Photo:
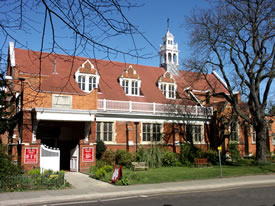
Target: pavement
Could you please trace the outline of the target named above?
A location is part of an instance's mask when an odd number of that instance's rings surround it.
[[[244,176],[240,177],[220,178],[212,179],[165,183],[153,184],[132,185],[128,186],[117,186],[106,183],[90,178],[85,174],[73,172],[66,172],[65,177],[72,185],[72,189],[35,191],[21,192],[0,193],[0,205],[29,205],[42,204],[44,205],[52,203],[75,201],[99,200],[115,198],[119,198],[135,196],[154,195],[173,193],[185,193],[198,192],[239,188],[246,187],[257,187],[275,185],[275,174],[265,175]]]

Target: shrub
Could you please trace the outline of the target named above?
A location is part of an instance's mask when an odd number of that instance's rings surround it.
[[[103,141],[101,140],[97,140],[96,145],[96,159],[100,160],[102,156],[106,150],[106,147]]]
[[[101,160],[97,160],[96,162],[96,166],[97,168],[101,168],[105,166],[106,165],[111,165],[106,162],[107,161]],[[92,165],[92,167],[93,167],[93,166]]]
[[[104,169],[107,173],[112,172],[113,172],[114,168],[114,167],[110,165],[106,165],[103,167],[101,168]]]
[[[194,160],[197,156],[198,158],[200,153],[201,155],[201,150],[198,148],[197,148],[189,143],[184,143],[181,145],[180,158],[181,162],[185,165],[189,166],[194,163]]]
[[[101,159],[102,160],[108,164],[109,165],[113,165],[115,162],[116,153],[112,150],[109,150],[105,151]]]
[[[167,149],[163,149],[162,152],[162,165],[165,166],[175,166],[177,161],[178,161],[177,154]]]
[[[154,145],[149,148],[145,150],[144,149],[143,160],[141,161],[145,161],[150,168],[157,168],[162,166],[162,154],[161,149],[156,145]]]
[[[237,163],[241,160],[241,156],[239,151],[238,149],[238,145],[235,143],[230,143],[228,147],[228,149],[231,154],[232,161],[233,163]]]
[[[7,154],[7,148],[4,144],[3,146],[0,142],[0,179],[5,177],[6,176],[15,176],[23,174],[23,167],[19,166],[15,164],[14,163],[11,158],[12,157]]]
[[[115,154],[115,159],[116,164],[124,166],[128,168],[132,167],[131,166],[131,162],[133,161],[133,156],[128,151],[124,150],[117,150]]]
[[[104,168],[100,168],[99,170],[98,168],[95,174],[95,178],[99,180],[103,178],[104,178],[107,173],[105,169]]]
[[[137,162],[141,162],[144,161],[144,151],[145,151],[143,146],[139,146],[138,149],[135,154],[135,158]]]
[[[40,175],[40,169],[33,169],[27,172],[29,173],[26,173],[30,176],[36,176]]]
[[[219,159],[218,152],[214,150],[210,149],[204,152],[204,158],[207,158],[210,163],[215,165],[219,164]]]
[[[128,185],[129,183],[128,182],[128,178],[127,177],[123,177],[115,183],[118,185]]]

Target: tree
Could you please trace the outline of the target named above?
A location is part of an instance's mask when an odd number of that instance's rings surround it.
[[[11,0],[9,1],[0,1],[0,71],[2,73],[1,85],[8,85],[5,81],[5,72],[7,65],[7,49],[8,41],[13,40],[18,47],[26,49],[34,49],[28,47],[27,43],[20,41],[16,36],[18,33],[22,35],[27,34],[40,34],[41,38],[39,39],[40,51],[40,61],[43,62],[42,52],[56,53],[62,53],[73,56],[80,55],[96,58],[97,51],[105,54],[105,58],[110,59],[110,55],[122,55],[137,58],[148,58],[149,55],[143,56],[140,49],[138,49],[135,43],[135,39],[138,36],[144,39],[148,44],[152,46],[145,36],[131,23],[125,14],[125,11],[139,6],[126,0],[88,0],[75,1],[73,0],[44,0],[40,1],[36,0]],[[132,42],[127,49],[120,48],[115,45],[110,43],[109,39],[115,39],[122,36],[128,38]],[[7,123],[7,115],[2,116],[3,106],[0,112],[1,117],[0,128],[4,130],[8,130]],[[6,94],[1,92],[1,105],[5,104]],[[40,63],[40,72],[42,68]],[[29,41],[35,41],[34,39]]]
[[[195,54],[187,61],[186,66],[195,69],[200,72],[207,73],[213,66],[221,74],[227,86],[229,94],[215,92],[215,87],[212,87],[212,95],[223,95],[232,106],[237,114],[244,120],[251,124],[256,132],[256,158],[258,163],[262,163],[266,161],[266,129],[265,112],[269,94],[274,86],[273,81],[275,74],[274,64],[275,62],[275,45],[274,37],[275,33],[274,26],[274,1],[270,0],[219,0],[209,9],[194,11],[193,16],[187,17],[188,25],[191,31],[191,38],[190,42]],[[239,106],[239,103],[234,92],[237,88],[240,90],[242,95],[246,98],[249,108],[249,115],[243,113]]]
[[[15,34],[19,34],[23,35],[28,34],[42,35],[39,43],[41,52],[46,51],[51,53],[58,52],[73,56],[82,54],[89,57],[92,56],[95,58],[98,51],[106,54],[105,58],[110,59],[110,55],[122,55],[137,58],[148,58],[148,55],[143,56],[135,43],[135,38],[140,37],[144,39],[149,45],[153,46],[139,29],[130,22],[125,13],[126,11],[139,6],[126,0],[103,0],[99,1],[95,0],[90,1],[86,0],[77,1],[71,0],[44,0],[40,1],[34,0],[12,0],[8,1],[0,1],[0,36],[0,61],[5,61],[6,48],[7,42],[11,40],[16,42],[18,46],[27,49],[34,49],[28,47],[27,43],[20,41]],[[130,42],[127,49],[117,47],[117,45],[110,43],[109,39],[116,39],[122,36]]]

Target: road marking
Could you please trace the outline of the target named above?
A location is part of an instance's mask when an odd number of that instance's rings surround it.
[[[140,196],[130,196],[126,197],[123,197],[113,198],[102,200],[100,200],[100,202],[104,202],[111,201],[119,200],[128,199],[137,198]]]
[[[91,200],[89,201],[81,201],[67,202],[60,203],[48,204],[52,206],[65,205],[69,205],[78,204],[93,203],[98,202],[98,200]]]

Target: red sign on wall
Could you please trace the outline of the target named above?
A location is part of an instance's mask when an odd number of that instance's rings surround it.
[[[38,162],[38,149],[37,147],[35,148],[25,148],[24,155],[24,163],[27,164],[33,164]]]
[[[83,147],[82,150],[82,161],[85,162],[93,162],[94,160],[94,148],[92,147]]]

